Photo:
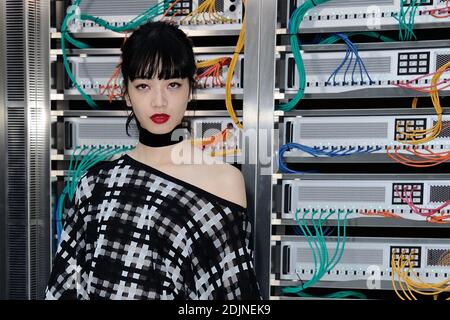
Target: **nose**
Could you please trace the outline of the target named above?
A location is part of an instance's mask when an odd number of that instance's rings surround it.
[[[167,95],[164,89],[158,86],[154,88],[152,97],[151,98],[152,101],[151,102],[152,107],[157,108],[162,108],[167,106]]]

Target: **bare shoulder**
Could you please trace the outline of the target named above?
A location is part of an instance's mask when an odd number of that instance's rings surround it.
[[[235,167],[229,164],[225,163],[220,163],[222,164],[206,165],[203,167],[208,171],[208,175],[212,178],[211,181],[214,185],[213,189],[216,189],[213,193],[223,198],[239,205],[245,208],[247,204],[246,200],[245,181],[241,171]]]

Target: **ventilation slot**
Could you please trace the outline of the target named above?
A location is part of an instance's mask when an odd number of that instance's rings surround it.
[[[215,0],[215,5],[216,11],[220,12],[224,12],[224,0]],[[199,5],[200,5],[206,1],[207,0],[199,0]]]
[[[201,124],[201,138],[207,138],[215,135],[221,132],[222,128],[222,124],[219,122],[204,122],[202,123]]]
[[[450,62],[450,54],[438,54],[436,57],[436,70],[438,69],[447,63]]]
[[[379,265],[383,265],[383,250],[373,249],[361,249],[345,248],[341,257],[338,264],[348,264],[355,265],[362,264],[367,265],[372,264]],[[311,249],[307,248],[297,248],[297,262],[308,263],[313,263],[314,261],[312,254]],[[335,248],[331,247],[332,248],[328,248],[328,253],[331,258],[334,253]]]
[[[8,225],[8,250],[9,268],[8,272],[9,282],[9,299],[28,299],[26,288],[28,287],[27,282],[27,274],[26,270],[27,266],[27,254],[26,227],[23,225]]]
[[[427,266],[450,266],[450,250],[448,249],[431,249],[427,250]]]
[[[340,0],[332,0],[327,2],[320,5],[320,8],[325,7],[345,7],[362,6],[366,7],[374,4],[373,0],[348,0],[344,1]],[[386,5],[393,5],[395,1],[391,0],[377,0],[376,4],[379,6]]]
[[[345,56],[345,52],[342,52],[342,58],[338,59],[305,59],[304,62],[305,67],[305,71],[307,75],[318,75],[322,74],[331,75],[337,68],[342,62]],[[368,73],[389,73],[391,69],[391,57],[366,58],[362,57],[362,60],[366,68]],[[344,75],[346,68],[345,66],[339,70],[338,75]],[[351,77],[351,71],[347,71],[347,77]],[[352,70],[354,62],[353,61],[350,70]],[[347,61],[346,65],[349,63]],[[357,66],[357,70],[359,70]]]
[[[308,186],[308,187],[299,187],[299,201],[315,201],[338,202],[385,202],[385,187],[347,187],[343,186],[335,187],[316,187]]]
[[[300,138],[303,139],[341,139],[345,138],[354,139],[355,137],[359,139],[366,138],[388,138],[388,123],[305,123],[300,125]]]
[[[431,186],[430,189],[430,202],[433,203],[442,203],[450,200],[450,186],[446,185],[448,186]]]
[[[90,79],[92,82],[95,79],[109,79],[113,71],[116,67],[118,63],[110,62],[83,62],[78,64],[79,68],[77,78],[84,79]]]
[[[438,138],[450,138],[450,121],[442,121],[442,126],[443,128],[438,136]],[[436,125],[436,121],[435,122],[434,120],[433,125]]]
[[[119,0],[97,0],[93,1],[81,1],[79,5],[81,12],[95,16],[136,16],[144,11],[157,4],[160,0],[125,0],[127,1]]]
[[[8,101],[25,101],[25,58],[24,54],[25,50],[24,34],[25,34],[23,18],[24,14],[23,5],[22,1],[10,1],[6,0],[6,53],[7,67],[6,69],[8,81],[6,83]]]
[[[102,139],[100,138],[109,139],[123,139],[127,137],[125,130],[125,125],[120,123],[116,124],[109,123],[111,124],[79,124],[78,137],[80,139]]]

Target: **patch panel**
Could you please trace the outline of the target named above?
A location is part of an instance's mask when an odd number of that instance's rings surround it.
[[[68,57],[72,72],[75,79],[83,90],[88,94],[93,95],[107,95],[109,90],[113,90],[119,97],[123,80],[121,76],[113,81],[109,82],[113,73],[115,68],[119,65],[120,60],[118,56],[93,56],[81,57],[78,56],[74,57]],[[206,92],[212,94],[225,94],[226,73],[228,69],[227,65],[220,66],[219,80],[214,80],[213,77],[204,77],[199,80],[197,84],[197,92],[200,93]],[[243,72],[244,56],[240,55],[232,80],[232,94],[239,94],[243,92],[242,88],[243,82]],[[196,54],[197,63],[198,62],[210,59],[226,57],[231,59],[232,56],[228,54],[216,55],[208,55]],[[70,83],[70,87],[65,90],[65,94],[79,95],[77,89]]]
[[[423,195],[424,197],[423,188],[423,183],[394,183],[392,187],[392,205],[396,205],[405,203],[402,197],[403,194],[407,194],[411,203],[423,205]],[[448,198],[446,201],[450,198]]]
[[[398,66],[397,75],[423,75],[429,73],[430,65],[430,52],[414,52],[412,53],[408,52],[398,53]]]
[[[370,0],[353,0],[349,1],[331,0],[308,11],[300,25],[299,32],[331,32],[346,31],[350,29],[365,30],[394,30],[398,28],[398,20],[394,17],[399,15],[401,0],[379,0],[375,2]],[[443,27],[442,22],[449,22],[450,18],[436,18],[431,15],[431,11],[445,6],[445,1],[440,1],[426,0],[419,5],[414,18],[415,24],[415,28],[428,27],[432,27],[436,28]],[[305,0],[288,0],[285,19],[281,25],[285,27],[295,8],[305,2]],[[404,6],[410,5],[408,0],[403,2]]]
[[[295,211],[299,210],[297,218],[314,219],[327,217],[331,220],[342,219],[351,219],[365,217],[387,217],[421,221],[427,221],[427,209],[433,209],[445,204],[450,200],[450,180],[424,180],[420,176],[415,180],[387,180],[383,179],[375,180],[365,180],[361,179],[349,180],[283,180],[281,186],[281,219],[295,219]],[[445,206],[438,212],[450,214],[450,206]]]
[[[202,76],[208,68],[199,68],[197,71],[197,79],[196,86],[198,90],[207,90],[212,93],[223,93],[226,84],[226,80],[227,74],[232,57],[232,55],[225,55],[227,54],[219,55],[196,55],[197,63],[205,61],[220,58],[223,60],[214,65],[214,67],[218,68],[217,76],[213,76],[213,74],[206,76]],[[244,68],[244,55],[240,55],[236,65],[232,80],[232,88],[234,93],[242,93],[243,85],[243,80],[244,76],[243,72]]]
[[[102,19],[115,26],[119,27],[124,25],[146,10],[158,4],[165,2],[169,4],[173,2],[166,0],[132,0],[128,1],[114,0],[96,0],[94,1],[81,1],[80,6],[80,11],[84,14],[88,14]],[[225,19],[214,19],[207,14],[198,16],[191,19],[185,19],[181,26],[184,31],[206,30],[240,30],[243,16],[243,8],[241,0],[216,0],[216,6],[217,14]],[[155,18],[156,21],[162,19],[174,21],[178,23],[206,0],[182,0],[174,5],[172,12],[165,17],[161,15]],[[109,31],[91,21],[82,21],[78,23],[69,24],[69,32],[86,33]]]
[[[431,85],[431,76],[426,76],[430,73],[434,73],[442,65],[450,61],[450,47],[448,48],[417,49],[379,50],[359,50],[359,55],[364,66],[357,63],[355,58],[351,59],[346,56],[346,51],[314,52],[303,52],[302,57],[306,73],[305,94],[327,94],[348,92],[352,91],[357,96],[360,89],[362,96],[367,94],[363,89],[393,88],[399,90],[408,90],[396,86],[404,82],[415,80],[411,87],[426,87]],[[284,72],[285,76],[280,85],[287,93],[299,91],[299,78],[294,58],[292,53],[287,53],[284,62]],[[449,72],[444,72],[439,82],[450,81]],[[449,91],[450,87],[444,85],[442,91]]]
[[[394,135],[394,141],[404,142],[413,141],[412,137],[407,134],[408,133],[415,132],[417,130],[423,130],[427,129],[427,118],[420,117],[416,118],[395,118]],[[425,135],[417,135],[415,139],[421,139],[425,138]]]
[[[230,160],[235,159],[237,163],[241,162],[243,146],[242,135],[242,131],[238,128],[236,126],[230,118],[204,117],[206,118],[197,118],[192,120],[191,125],[191,131],[193,139],[198,142],[198,145],[203,151],[212,156]]]
[[[421,268],[421,254],[422,248],[417,246],[391,246],[390,249],[391,254],[390,255],[390,261],[395,261],[396,263],[401,262],[405,262],[407,267],[408,266],[415,268]]]
[[[129,132],[131,136],[130,138],[126,133],[126,118],[119,117],[115,118],[95,117],[86,118],[72,117],[66,117],[64,120],[64,154],[69,155],[73,154],[76,147],[89,146],[87,147],[98,146],[103,146],[107,145],[114,146],[133,146],[137,144],[138,140],[138,133],[137,128],[134,122],[131,123]]]
[[[390,238],[365,238],[347,238],[342,256],[336,266],[322,276],[321,281],[343,281],[364,280],[368,283],[374,280],[391,281],[392,277],[391,259],[393,254],[397,262],[401,253],[411,258],[411,278],[415,280],[413,272],[422,280],[427,283],[437,283],[450,278],[450,241],[446,239],[412,239]],[[280,242],[281,249],[280,254],[279,276],[281,280],[292,280],[300,283],[312,278],[315,268],[314,261],[311,249],[306,241],[300,237],[284,236]],[[335,237],[329,237],[326,242],[326,246],[330,259],[336,250],[337,244]]]
[[[293,142],[319,149],[326,148],[336,150],[340,149],[371,148],[375,149],[374,153],[382,154],[388,152],[387,148],[399,148],[398,153],[406,153],[405,149],[411,146],[405,143],[412,141],[412,137],[405,135],[419,129],[430,129],[435,124],[436,116],[432,115],[415,116],[411,115],[400,116],[378,116],[314,117],[284,117],[284,128],[283,143]],[[444,126],[450,122],[450,116],[443,115],[443,129],[439,135],[431,141],[415,146],[420,149],[428,148],[434,151],[450,151],[450,141],[448,137],[448,128]],[[299,150],[286,151],[285,156],[313,157],[312,155]],[[422,135],[416,135],[416,140],[425,137]]]
[[[134,121],[131,121],[129,131],[131,137],[126,134],[125,125],[126,121],[126,117],[116,117],[112,118],[98,117],[81,118],[77,117],[66,117],[64,122],[65,152],[66,155],[71,155],[77,146],[133,146],[137,144],[139,135]],[[221,158],[227,162],[233,161],[239,163],[242,154],[242,133],[228,117],[196,117],[189,121],[190,134],[186,131],[179,132],[185,137],[192,139],[198,143],[196,145],[207,154],[211,156]]]

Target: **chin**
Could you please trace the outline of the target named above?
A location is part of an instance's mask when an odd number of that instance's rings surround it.
[[[151,128],[146,128],[150,133],[157,134],[164,134],[170,132],[175,126],[170,125],[172,124],[165,123],[163,124],[158,124],[160,125],[154,124],[154,125],[152,124]]]

